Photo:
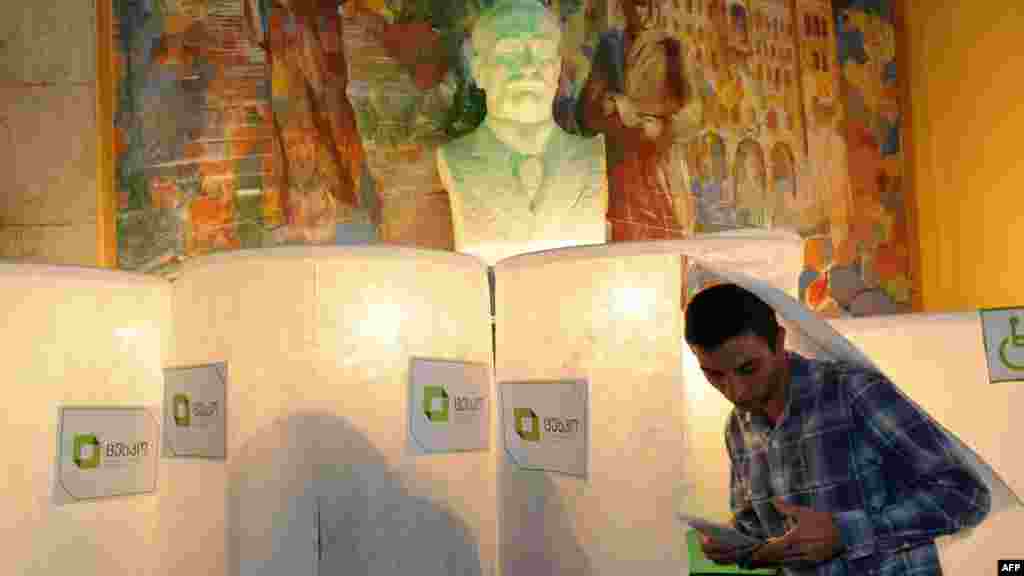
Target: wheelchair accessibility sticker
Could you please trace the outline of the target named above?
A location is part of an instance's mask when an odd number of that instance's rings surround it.
[[[980,309],[990,382],[1024,380],[1024,308]]]

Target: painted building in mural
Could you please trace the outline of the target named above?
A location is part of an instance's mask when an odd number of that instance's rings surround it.
[[[769,227],[796,230],[806,239],[805,262],[799,284],[803,302],[825,316],[895,313],[909,310],[911,278],[908,253],[907,216],[902,188],[902,161],[899,131],[901,100],[897,79],[894,28],[889,3],[868,4],[859,0],[681,0],[664,24],[689,46],[688,56],[704,105],[704,129],[699,142],[690,142],[691,189],[699,206],[699,230],[715,230],[734,227]]]
[[[702,100],[704,125],[700,138],[686,143],[691,191],[698,200],[698,230],[709,231],[738,227],[788,228],[807,236],[827,233],[837,203],[845,201],[842,184],[846,148],[839,134],[839,80],[833,45],[830,2],[815,0],[685,0],[684,5],[668,14],[665,25],[683,41],[695,90]]]

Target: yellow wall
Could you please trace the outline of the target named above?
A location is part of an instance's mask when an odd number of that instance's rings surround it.
[[[911,119],[909,160],[914,174],[919,233],[923,306],[926,311],[966,310],[983,307],[1024,305],[1024,267],[1013,261],[1018,252],[1013,238],[1024,220],[1024,122],[1024,36],[1024,5],[1011,0],[964,2],[957,0],[905,0]]]

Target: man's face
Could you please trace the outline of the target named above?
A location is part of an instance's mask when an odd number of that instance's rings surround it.
[[[496,41],[494,46],[482,46],[477,66],[477,76],[482,88],[486,91],[488,114],[499,118],[527,123],[540,122],[550,118],[553,99],[557,91],[561,64],[559,49],[560,30],[553,21],[537,13],[518,14],[512,13],[497,20],[494,24]]]
[[[780,327],[776,343],[776,351],[772,350],[764,339],[749,332],[733,337],[714,350],[708,351],[696,346],[691,346],[708,381],[740,410],[763,413],[766,402],[782,400],[785,396],[785,370],[784,331]]]

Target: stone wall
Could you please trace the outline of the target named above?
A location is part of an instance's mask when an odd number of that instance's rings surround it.
[[[60,1],[56,0],[7,0],[0,24],[0,175],[0,258],[59,264],[95,265],[97,261],[96,219],[97,209],[96,176],[97,155],[96,110],[95,0]]]

